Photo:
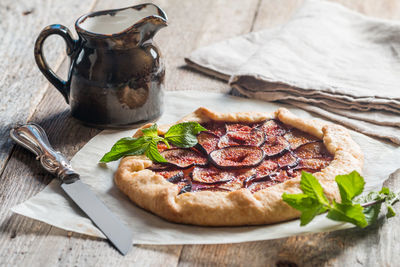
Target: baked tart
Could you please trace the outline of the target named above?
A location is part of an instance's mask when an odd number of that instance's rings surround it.
[[[300,217],[300,212],[287,205],[282,199],[283,192],[293,194],[302,193],[299,186],[301,171],[311,172],[320,182],[328,199],[340,201],[340,196],[335,179],[335,175],[346,174],[354,170],[361,172],[363,161],[363,155],[360,148],[352,139],[348,131],[341,126],[312,119],[301,119],[283,107],[272,113],[251,112],[219,113],[205,108],[199,108],[176,123],[195,121],[208,130],[197,134],[197,145],[191,148],[167,147],[163,142],[158,144],[159,153],[169,162],[156,164],[143,155],[135,156],[127,156],[122,159],[115,175],[115,183],[135,204],[171,222],[207,226],[232,226],[270,224]],[[158,135],[163,136],[171,125],[158,126]],[[142,132],[138,130],[134,137],[140,136]],[[147,124],[140,129],[147,128],[153,124]]]

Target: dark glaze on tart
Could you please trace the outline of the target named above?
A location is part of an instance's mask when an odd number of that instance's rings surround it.
[[[315,173],[328,166],[334,158],[327,150],[322,141],[312,135],[288,126],[277,120],[272,119],[261,123],[246,124],[242,123],[227,123],[211,121],[202,124],[208,131],[198,134],[198,143],[194,148],[186,149],[172,147],[168,149],[164,143],[159,143],[158,148],[162,155],[167,159],[168,163],[154,164],[149,168],[161,175],[170,182],[179,186],[180,193],[204,191],[232,191],[247,187],[252,193],[283,182],[299,175],[303,170],[308,172]]]

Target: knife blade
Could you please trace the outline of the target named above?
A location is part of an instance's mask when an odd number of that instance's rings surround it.
[[[11,138],[21,145],[35,154],[43,167],[49,172],[56,175],[62,182],[61,187],[66,193],[100,230],[122,255],[126,255],[132,246],[133,236],[129,228],[124,224],[101,202],[90,188],[80,180],[79,174],[74,171],[67,158],[63,156],[60,152],[54,150],[49,143],[48,138],[44,130],[38,125],[34,123],[29,123],[11,129],[10,134]]]

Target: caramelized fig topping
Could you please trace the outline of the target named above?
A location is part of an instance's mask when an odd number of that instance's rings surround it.
[[[215,166],[220,169],[230,169],[249,168],[257,166],[261,163],[264,158],[264,154],[263,150],[258,147],[252,146],[231,146],[233,147],[228,147],[213,151],[209,155],[210,160],[213,164]]]
[[[270,160],[264,160],[256,169],[256,178],[259,178],[267,176],[273,174],[278,168],[278,163],[274,161]]]
[[[200,148],[198,149],[200,150],[207,154],[218,148],[218,144],[220,137],[210,132],[208,132],[202,131],[204,132],[200,132],[197,137],[198,141],[198,145],[196,147]]]
[[[169,182],[176,183],[183,179],[184,175],[184,173],[182,171],[178,170],[171,170],[167,171],[159,171],[158,174],[159,174],[169,181]]]
[[[233,132],[229,131],[223,136],[219,139],[218,147],[221,148],[232,146],[243,145],[255,146],[259,146],[264,143],[265,139],[265,136],[263,132],[259,129],[255,128],[247,132],[241,131],[237,132]]]
[[[311,135],[303,132],[296,129],[294,129],[288,132],[284,135],[285,139],[289,142],[290,146],[291,149],[294,150],[300,146],[308,143],[318,141],[316,140],[320,140],[314,136]]]
[[[332,159],[333,158],[316,158],[312,159],[301,159],[298,166],[297,165],[296,169],[304,169],[308,171],[312,170],[312,172],[319,171],[328,166],[330,163]]]
[[[178,194],[178,195],[180,194],[187,193],[192,191],[192,183],[188,183],[184,185],[180,190]]]
[[[265,133],[267,137],[272,136],[280,136],[285,134],[287,130],[285,126],[280,122],[275,120],[269,120],[264,123],[264,124],[260,126],[260,129]]]
[[[226,127],[224,122],[219,122],[212,121],[208,122],[201,125],[208,130],[208,132],[212,133],[220,137],[224,135],[226,132]]]
[[[278,158],[277,162],[280,168],[285,169],[293,168],[298,165],[299,161],[299,159],[290,151]]]
[[[184,173],[181,171],[179,171],[179,172],[167,179],[167,181],[168,181],[175,184],[183,180],[184,176]]]
[[[197,136],[198,144],[193,148],[169,148],[163,143],[159,143],[157,147],[168,163],[154,163],[149,169],[155,171],[177,186],[180,194],[190,192],[208,191],[221,192],[228,192],[238,190],[242,188],[247,188],[253,193],[286,181],[300,175],[302,171],[314,173],[328,166],[334,157],[329,153],[321,140],[297,129],[291,129],[277,120],[270,120],[256,124],[227,123],[211,121],[202,125],[209,130],[201,132]]]
[[[218,192],[216,191],[228,192],[233,190],[230,188],[224,188],[219,185],[221,184],[207,184],[195,182],[192,182],[192,192],[205,191],[211,191]]]
[[[175,166],[179,168],[189,168],[195,165],[198,166],[205,166],[208,162],[206,157],[200,153],[196,151],[191,149],[179,148],[175,148],[173,149],[169,149],[162,152],[161,153],[162,156],[168,161],[167,165],[170,165]]]
[[[318,158],[332,158],[332,157],[325,147],[323,143],[320,141],[316,141],[314,142],[308,143],[301,146],[297,148],[294,152],[297,156],[303,159]]]
[[[193,181],[209,184],[223,183],[228,182],[234,179],[235,179],[235,173],[233,172],[226,171],[222,171],[213,167],[194,167],[194,168],[191,174]]]
[[[161,152],[168,149],[175,148],[172,144],[168,144],[170,145],[170,148],[168,148],[166,144],[164,142],[160,142],[157,144],[157,148],[159,152]]]
[[[260,127],[261,124],[260,123],[256,124],[249,124],[231,123],[227,123],[226,126],[226,131],[229,132],[249,132],[258,127]]]
[[[280,136],[270,136],[268,137],[267,137],[265,142],[262,148],[267,156],[269,157],[278,156],[283,154],[289,150],[289,144],[287,140],[284,137]]]
[[[275,182],[272,180],[264,180],[262,181],[253,181],[249,184],[247,188],[249,189],[251,193],[254,193],[263,189],[265,189],[274,185],[275,185]]]

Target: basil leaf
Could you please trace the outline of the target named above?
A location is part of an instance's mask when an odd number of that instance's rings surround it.
[[[344,204],[347,203],[347,204],[351,203],[354,197],[357,196],[362,193],[362,192],[364,188],[365,182],[363,178],[357,171],[354,171],[346,175],[338,175],[335,177],[335,181],[337,182],[342,201],[340,202]]]
[[[143,134],[143,136],[155,137],[159,137],[158,136],[157,124],[155,122],[153,125],[147,128],[141,129],[141,131]]]
[[[343,221],[352,223],[362,228],[367,227],[368,223],[363,212],[363,207],[359,204],[346,204],[338,203],[333,200],[332,206],[327,215],[327,217],[333,220],[338,221]]]
[[[113,146],[109,152],[104,155],[100,161],[101,162],[108,162],[117,160],[126,155],[137,155],[144,154],[148,144],[149,138],[142,137],[138,138],[125,137],[117,141]]]
[[[303,192],[307,195],[318,200],[318,202],[322,204],[323,205],[329,205],[329,203],[323,192],[323,188],[322,187],[318,180],[310,173],[309,173],[302,171],[300,186]]]
[[[187,148],[192,147],[197,144],[197,138],[196,136],[199,132],[207,130],[198,123],[196,122],[185,122],[183,123],[177,124],[172,126],[167,132],[164,136],[165,139],[169,142],[170,142],[176,146],[183,148]]]

